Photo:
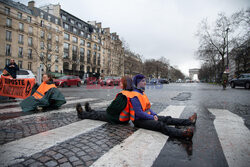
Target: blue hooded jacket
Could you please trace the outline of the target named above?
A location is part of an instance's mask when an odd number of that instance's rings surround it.
[[[131,99],[131,103],[135,112],[135,120],[154,120],[154,115],[156,115],[156,113],[154,113],[150,108],[149,110],[151,113],[151,115],[150,115],[145,112],[143,112],[142,107],[138,98],[136,97],[132,98]],[[133,91],[137,92],[141,94],[143,94],[143,91],[135,88]]]

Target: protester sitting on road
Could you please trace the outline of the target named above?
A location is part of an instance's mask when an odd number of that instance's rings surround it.
[[[121,80],[121,87],[123,90],[116,95],[116,97],[111,103],[106,110],[102,111],[96,111],[91,109],[88,102],[86,103],[85,104],[85,110],[84,112],[79,102],[76,106],[78,117],[78,118],[83,119],[88,119],[99,120],[109,122],[115,124],[127,124],[131,118],[130,117],[131,104],[129,99],[125,96],[131,91],[132,91],[132,78],[127,76],[123,76]]]
[[[19,71],[19,68],[15,62],[15,60],[13,59],[11,59],[9,64],[6,65],[4,69],[11,75],[13,79],[16,79],[16,71]]]
[[[53,82],[53,79],[51,74],[44,74],[43,77],[43,81],[41,85],[40,86],[37,84],[34,85],[30,96],[21,102],[20,105],[22,109],[23,113],[24,112],[36,110],[41,110],[45,111],[49,109],[56,109],[60,107],[62,105],[66,103],[66,101],[62,93],[57,88]]]
[[[134,113],[135,120],[133,122],[136,127],[142,128],[150,130],[162,132],[164,134],[173,137],[184,138],[188,140],[192,139],[193,135],[193,129],[194,128],[190,127],[185,130],[183,130],[168,126],[169,125],[184,126],[195,125],[197,118],[197,114],[195,113],[188,119],[181,119],[173,118],[169,116],[159,116],[151,110],[151,105],[145,93],[144,94],[146,83],[145,78],[143,75],[139,74],[133,78],[133,84],[134,88],[132,96],[129,97],[132,105],[135,112]]]

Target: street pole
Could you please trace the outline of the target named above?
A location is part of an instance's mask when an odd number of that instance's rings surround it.
[[[228,48],[228,34],[229,28],[226,29],[227,35],[227,71],[229,68],[229,61]]]

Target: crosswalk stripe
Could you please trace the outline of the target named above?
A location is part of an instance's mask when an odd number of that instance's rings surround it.
[[[109,152],[105,154],[92,164],[93,167],[106,166],[117,166],[115,167],[122,166],[120,167],[128,166],[147,167],[152,166],[155,159],[156,159],[167,140],[168,136],[165,135],[158,132],[151,131],[143,129],[136,130],[136,132],[126,139],[120,144],[112,148]],[[164,116],[168,115],[173,117],[178,118],[183,111],[186,106],[168,106],[164,111],[159,114]]]
[[[105,122],[90,120],[85,120],[79,121],[65,126],[48,131],[35,135],[31,136],[18,140],[0,146],[0,166],[8,166],[16,163],[21,162],[26,158],[24,157],[28,157],[43,150],[53,146],[64,141],[75,137],[81,134],[91,130],[105,124]]]
[[[67,105],[77,103],[81,103],[89,101],[99,100],[96,98],[84,98],[86,99],[81,99],[66,101],[68,102],[64,105]],[[17,112],[21,112],[22,110],[20,106],[16,107],[3,109],[0,109],[0,113],[8,113]]]
[[[219,109],[207,109],[214,115],[215,115],[214,125],[218,135],[223,151],[228,163],[229,167],[245,167],[249,166],[250,162],[250,134],[249,130],[244,124],[244,120],[240,117],[235,114],[234,114],[227,110]]]

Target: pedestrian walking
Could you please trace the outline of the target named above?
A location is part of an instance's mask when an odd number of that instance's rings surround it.
[[[121,85],[120,85],[123,90],[116,95],[116,97],[111,103],[106,110],[92,110],[88,102],[86,103],[85,104],[85,111],[83,111],[83,109],[80,103],[77,104],[76,107],[78,118],[83,119],[88,119],[99,120],[107,122],[114,124],[127,124],[131,118],[130,119],[131,105],[129,98],[125,95],[133,90],[132,85],[132,78],[127,76],[125,76],[121,78]]]
[[[188,127],[188,128],[184,130],[178,129],[174,127],[169,126],[167,125],[186,126],[195,125],[197,118],[197,114],[195,113],[190,117],[187,119],[183,119],[173,118],[169,116],[159,116],[154,112],[152,111],[151,106],[151,105],[148,98],[144,92],[145,91],[146,81],[144,76],[140,74],[136,75],[133,79],[133,85],[134,87],[133,94],[130,98],[131,103],[134,110],[134,116],[135,118],[133,122],[136,127],[142,128],[150,130],[162,132],[164,134],[173,137],[184,138],[188,140],[191,140],[193,136],[193,129],[192,127]]]

